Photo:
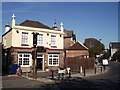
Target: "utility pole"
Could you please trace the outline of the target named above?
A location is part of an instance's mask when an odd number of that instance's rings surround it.
[[[33,78],[36,79],[37,78],[37,74],[36,63],[37,63],[36,60],[36,53],[37,55],[36,50],[36,45],[34,45],[34,54],[33,67]]]
[[[37,70],[36,66],[37,62],[36,58],[37,54],[36,49],[37,51],[37,33],[33,33],[33,44],[34,48],[33,55],[33,78],[36,79],[37,77]]]

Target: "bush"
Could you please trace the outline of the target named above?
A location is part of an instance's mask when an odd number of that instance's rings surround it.
[[[118,60],[116,61],[120,62],[120,51],[117,52],[113,54],[113,59]]]

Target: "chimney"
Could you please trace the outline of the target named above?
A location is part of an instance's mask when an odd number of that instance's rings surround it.
[[[56,18],[52,28],[55,30],[57,30],[56,20]]]
[[[10,27],[9,23],[6,23],[5,29],[5,33],[9,31],[11,27]]]

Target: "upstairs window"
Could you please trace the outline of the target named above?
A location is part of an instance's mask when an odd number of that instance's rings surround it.
[[[43,45],[43,34],[38,34],[37,37],[37,45]]]
[[[24,45],[28,45],[28,33],[24,32],[22,32],[22,44]]]
[[[51,35],[51,46],[56,46],[56,36],[55,35]]]

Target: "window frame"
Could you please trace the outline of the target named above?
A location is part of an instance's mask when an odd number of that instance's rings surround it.
[[[44,37],[43,39],[43,34],[38,34],[37,37],[37,45],[39,46],[43,45]],[[41,38],[42,38],[42,39],[41,40]]]
[[[22,35],[21,40],[22,38],[21,43],[23,45],[28,45],[28,41],[29,43],[28,38],[28,32],[22,32]]]
[[[6,46],[7,41],[5,37],[4,41],[4,45],[6,48]]]
[[[21,60],[19,60],[21,57],[22,64],[19,66],[24,67],[28,67],[32,66],[32,55],[30,53],[19,53],[18,56],[18,66],[20,62],[19,61]],[[29,65],[24,65],[24,62],[25,58],[29,59]],[[28,55],[30,56],[28,57],[24,57],[25,54]],[[22,55],[22,57],[19,56]]]
[[[51,35],[51,46],[56,46],[56,35]]]
[[[48,56],[48,66],[59,66],[59,54],[50,54]],[[58,59],[57,63],[58,61],[58,63],[54,65],[53,63],[54,59]],[[52,59],[52,63],[50,65],[50,59]],[[55,55],[57,55],[57,57],[53,57]],[[50,57],[50,55],[52,55],[52,57]]]

